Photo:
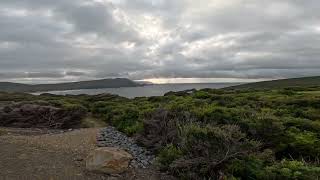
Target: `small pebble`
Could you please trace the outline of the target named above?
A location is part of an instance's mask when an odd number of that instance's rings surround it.
[[[116,147],[127,150],[133,156],[134,160],[131,161],[130,167],[139,168],[146,168],[152,164],[155,158],[150,151],[149,151],[144,148],[137,145],[132,138],[128,137],[123,133],[118,131],[113,127],[107,127],[103,129],[102,129],[97,137],[97,143],[98,147]]]

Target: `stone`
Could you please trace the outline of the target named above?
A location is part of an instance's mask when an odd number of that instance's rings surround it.
[[[93,171],[98,172],[110,174],[119,174],[124,172],[128,169],[130,161],[133,159],[132,155],[121,149],[112,147],[103,147],[95,149],[93,152],[90,153],[86,160],[86,167],[89,171]]]
[[[125,150],[133,156],[135,160],[130,161],[130,167],[139,168],[147,168],[147,166],[149,166],[153,164],[155,158],[150,151],[146,150],[145,148],[141,147],[137,144],[136,144],[135,140],[118,131],[113,127],[109,126],[101,130],[99,134],[97,136],[97,143],[98,147],[116,147]],[[143,164],[142,161],[146,161]]]

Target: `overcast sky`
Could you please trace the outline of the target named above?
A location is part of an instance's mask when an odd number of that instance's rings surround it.
[[[320,0],[159,0],[0,0],[0,81],[8,81],[34,83],[71,81],[120,77],[127,77],[134,80],[150,80],[154,82],[168,82],[241,81],[246,80],[250,81],[316,75],[320,75]]]

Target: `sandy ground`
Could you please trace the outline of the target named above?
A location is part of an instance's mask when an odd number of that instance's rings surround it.
[[[107,179],[109,178],[103,175],[93,174],[85,171],[84,160],[88,153],[95,148],[95,137],[99,129],[81,129],[63,133],[53,132],[41,132],[36,130],[14,129],[2,129],[2,136],[0,136],[0,179],[27,179],[42,179],[54,180],[67,179]],[[41,134],[43,133],[54,133],[52,134]],[[3,133],[5,131],[10,134]]]
[[[98,180],[102,179],[111,180],[124,179],[133,180],[138,179],[149,180],[159,180],[163,179],[168,180],[172,178],[152,170],[130,170],[124,174],[116,176],[111,176],[100,174],[92,173],[85,170],[85,162],[84,160],[91,150],[96,149],[96,136],[100,128],[79,129],[65,132],[48,130],[32,129],[16,129],[0,128],[0,180],[53,180],[62,180],[66,179],[71,180]]]

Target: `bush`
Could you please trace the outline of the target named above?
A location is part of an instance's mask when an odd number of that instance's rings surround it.
[[[143,123],[139,121],[135,122],[134,123],[127,126],[123,129],[123,132],[130,136],[135,135],[133,134],[141,133],[139,132],[143,131],[144,127],[143,128]]]
[[[293,127],[292,127],[287,130],[285,134],[286,140],[286,147],[281,153],[284,155],[282,156],[286,156],[291,155],[289,156],[299,158],[302,157],[306,157],[314,159],[314,158],[318,158],[320,155],[320,141],[316,133],[311,132],[307,131],[302,131],[297,128]]]
[[[82,120],[86,115],[86,111],[80,106],[74,106],[67,108],[58,108],[50,106],[46,106],[42,105],[25,103],[18,103],[16,104],[12,104],[8,105],[2,109],[0,109],[0,126],[14,127],[27,128],[44,128],[63,129],[74,128],[80,126]]]
[[[220,178],[224,176],[223,172],[227,164],[231,161],[238,158],[244,158],[257,150],[260,145],[259,142],[247,139],[245,134],[241,132],[239,127],[234,125],[226,125],[218,127],[208,126],[201,127],[200,125],[194,124],[188,124],[190,125],[183,126],[181,130],[181,149],[185,155],[171,164],[172,171],[185,178],[196,179],[210,178],[211,177]]]
[[[212,106],[208,106],[201,109],[195,109],[194,112],[199,120],[204,123],[215,124],[232,124],[239,123],[241,114],[242,114],[239,109],[228,108]]]
[[[289,89],[282,89],[284,90],[280,90],[279,93],[284,95],[291,96],[295,95],[297,93],[293,90]]]
[[[5,135],[8,133],[4,130],[0,129],[0,136]]]
[[[151,113],[146,116],[144,122],[144,128],[138,138],[138,142],[140,143],[151,150],[155,152],[158,152],[166,146],[166,145],[171,144],[177,144],[178,142],[178,123],[184,121],[188,121],[189,119],[188,115],[187,114],[179,113],[174,112],[163,109],[159,109]]]
[[[65,104],[61,107],[64,109],[68,111],[75,112],[83,113],[87,113],[88,111],[88,109],[82,105],[78,104]]]
[[[174,144],[169,144],[161,150],[158,155],[157,160],[160,165],[162,169],[168,169],[171,163],[176,160],[180,158],[183,154],[181,150],[173,145]]]
[[[247,178],[254,179],[263,179],[264,177],[265,172],[264,170],[265,164],[264,160],[261,160],[260,158],[253,156],[249,156],[249,157],[242,159],[236,159],[230,162],[228,166],[227,167],[227,176],[230,177],[234,178],[238,177],[240,179],[249,179]]]
[[[127,134],[127,135],[131,135],[135,133],[139,130],[141,130],[142,125],[141,124],[143,123],[139,123],[139,112],[137,108],[133,106],[126,106],[124,107],[116,107],[112,108],[110,114],[107,114],[108,120],[113,125],[119,130]]]
[[[248,124],[249,128],[248,131],[250,135],[251,136],[256,138],[257,139],[261,139],[265,144],[265,146],[270,147],[277,148],[277,146],[281,144],[282,138],[284,135],[285,126],[284,125],[280,118],[277,117],[272,114],[268,113],[261,113],[256,115],[254,119],[249,121]]]
[[[201,99],[207,99],[211,97],[212,96],[208,93],[204,91],[196,91],[193,95],[194,98]]]
[[[287,160],[283,160],[279,163],[277,163],[271,166],[266,167],[265,174],[265,179],[272,179],[287,180],[291,179],[302,180],[312,180],[319,179],[320,177],[320,167],[313,166],[299,161],[291,160],[292,161]]]

